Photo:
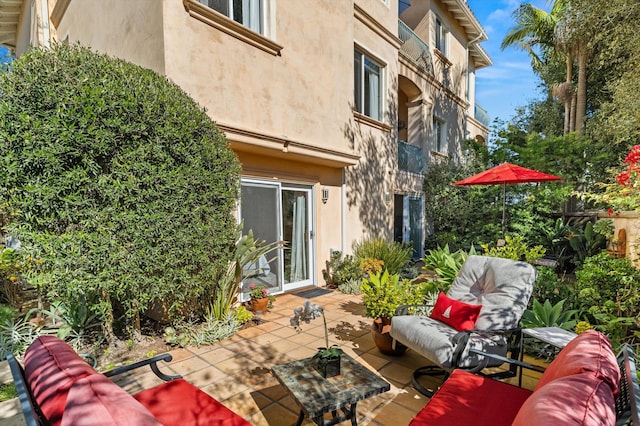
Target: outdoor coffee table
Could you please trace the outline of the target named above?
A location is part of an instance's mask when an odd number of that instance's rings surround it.
[[[352,425],[357,425],[356,410],[357,402],[367,398],[390,390],[390,384],[346,354],[341,355],[341,375],[325,379],[315,367],[316,360],[309,358],[274,366],[272,370],[276,378],[288,391],[300,408],[300,414],[296,425],[301,425],[305,415],[319,425],[333,425],[346,420],[351,420]],[[332,413],[332,419],[324,420],[324,413]]]

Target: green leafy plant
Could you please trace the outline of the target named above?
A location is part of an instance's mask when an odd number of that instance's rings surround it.
[[[354,279],[346,282],[338,286],[338,290],[342,292],[342,293],[349,294],[357,295],[361,294],[360,285],[361,287],[361,279]]]
[[[259,285],[254,284],[256,283],[250,283],[249,286],[250,292],[249,290],[249,295],[251,299],[255,299],[257,300],[261,299],[269,297],[268,296],[268,291],[265,286]]]
[[[328,287],[336,287],[354,280],[360,282],[364,273],[360,268],[360,263],[351,255],[342,256],[342,252],[338,251],[332,251],[330,259],[327,263],[327,268],[323,271],[323,275]]]
[[[245,306],[241,305],[240,305],[233,310],[233,314],[238,322],[241,324],[244,324],[250,321],[253,317],[253,313],[248,310]]]
[[[53,320],[53,325],[59,327],[57,334],[61,339],[66,339],[71,336],[74,341],[78,341],[85,337],[89,331],[99,326],[97,322],[98,316],[90,311],[90,304],[85,301],[77,304],[71,302],[55,301],[50,304],[50,309],[42,312]]]
[[[505,238],[505,244],[501,246],[494,246],[490,247],[486,244],[482,245],[486,255],[489,256],[504,258],[515,260],[525,260],[529,263],[533,263],[545,255],[546,249],[540,245],[529,247],[522,236],[507,236]]]
[[[29,321],[36,310],[31,308],[23,317],[19,317],[7,319],[0,324],[0,359],[5,359],[7,351],[17,356],[22,356],[27,348],[39,335],[46,334],[52,334],[51,330],[45,329],[33,324]]]
[[[9,384],[4,384],[0,385],[0,402],[6,401],[18,397],[18,394],[14,384],[12,383],[7,383]]]
[[[575,230],[573,234],[569,236],[569,242],[575,253],[574,258],[574,263],[578,265],[582,264],[587,257],[593,256],[601,252],[606,248],[607,242],[607,237],[603,234],[595,231],[593,223],[589,222],[585,225],[584,230],[574,228]]]
[[[595,256],[587,257],[581,269],[576,271],[574,307],[583,311],[586,318],[596,328],[606,332],[612,343],[617,346],[625,342],[633,344],[640,339],[636,334],[638,318],[640,318],[640,271],[634,267],[629,259],[613,257],[604,252]]]
[[[448,244],[443,247],[439,247],[436,249],[428,250],[422,260],[424,265],[422,269],[435,273],[436,277],[431,280],[434,284],[429,292],[446,292],[449,288],[469,255],[477,254],[473,245],[468,252],[460,250],[451,253]]]
[[[360,262],[366,261],[368,259],[374,259],[382,261],[383,267],[391,274],[399,274],[403,269],[406,264],[410,261],[412,253],[412,248],[408,245],[392,241],[388,241],[381,237],[374,237],[359,241],[355,241],[352,248],[354,257]]]
[[[563,300],[573,300],[573,287],[556,273],[554,268],[541,266],[537,268],[538,272],[538,276],[536,280],[530,300],[530,306],[532,306],[534,300],[545,300],[554,305]]]
[[[256,240],[253,235],[253,231],[249,230],[247,234],[243,235],[236,243],[232,258],[228,263],[224,272],[215,282],[212,292],[212,300],[207,313],[208,316],[212,316],[219,321],[224,321],[229,315],[234,304],[238,303],[238,296],[241,289],[240,285],[244,276],[251,275],[252,271],[246,267],[257,263],[261,257],[266,255],[282,246],[282,242],[278,242],[267,243],[263,240]],[[241,223],[237,228],[239,234],[243,226]]]
[[[365,316],[372,318],[390,318],[394,315],[396,310],[400,305],[411,304],[420,304],[424,297],[421,286],[412,284],[410,280],[400,280],[399,274],[390,274],[387,270],[386,272],[371,275],[369,278],[365,279],[360,287],[363,295],[363,303],[365,307]]]
[[[112,345],[117,339],[113,326],[121,324],[124,335],[139,331],[141,315],[153,300],[165,302],[170,316],[202,314],[202,305],[199,301],[231,257],[236,225],[234,217],[239,190],[240,165],[223,134],[203,109],[181,88],[158,73],[77,45],[58,44],[46,49],[35,48],[11,62],[11,72],[0,73],[0,112],[4,125],[0,126],[0,180],[2,187],[0,203],[8,217],[7,231],[21,241],[24,252],[43,261],[39,270],[27,276],[47,300],[60,300],[77,305],[83,299],[95,304],[90,310],[99,315],[107,341]],[[124,316],[114,313],[114,305],[123,312]]]
[[[526,328],[549,327],[559,327],[568,330],[573,330],[577,323],[577,315],[578,311],[573,309],[567,310],[564,309],[564,299],[553,305],[547,299],[542,305],[538,300],[534,300],[532,308],[525,311],[521,319],[521,325]],[[537,341],[525,340],[525,348],[527,352],[539,357],[549,360],[554,358],[559,351],[559,348],[549,344]]]
[[[532,309],[527,309],[523,314],[521,321],[521,325],[526,328],[545,327],[559,327],[568,330],[573,330],[577,323],[577,316],[578,310],[575,309],[565,310],[564,307],[565,300],[561,300],[553,306],[547,299],[542,305],[538,300],[534,300]]]

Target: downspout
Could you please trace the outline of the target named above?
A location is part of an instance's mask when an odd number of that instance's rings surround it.
[[[341,201],[341,251],[344,256],[346,248],[346,221],[347,217],[346,210],[347,203],[346,196],[346,172],[344,167],[342,170]]]
[[[43,39],[43,47],[48,48],[50,47],[50,35],[49,18],[48,5],[47,0],[41,0],[41,17],[42,21]]]
[[[479,35],[468,43],[466,47],[466,91],[465,96],[467,101],[469,101],[470,83],[469,74],[470,76],[469,67],[469,47],[478,42],[485,34],[481,33]],[[467,118],[468,114],[464,114],[464,130],[463,139],[465,139],[467,135],[468,131],[468,120]],[[468,106],[471,107],[471,105]]]

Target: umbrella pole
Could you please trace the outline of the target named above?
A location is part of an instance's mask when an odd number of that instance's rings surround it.
[[[505,228],[506,220],[505,216],[506,204],[506,183],[503,183],[503,202],[502,221],[502,234],[503,240],[505,237]]]

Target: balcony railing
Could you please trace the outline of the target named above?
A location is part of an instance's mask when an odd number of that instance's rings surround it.
[[[423,72],[429,74],[433,74],[434,72],[431,52],[428,45],[403,22],[399,19],[398,24],[398,36],[404,42],[400,50]]]
[[[418,174],[423,173],[426,169],[426,161],[421,148],[413,145],[411,145],[404,141],[398,139],[398,166],[400,170]]]
[[[486,110],[481,107],[477,104],[475,104],[474,113],[474,118],[485,126],[488,127],[490,126],[490,119],[489,115]]]

